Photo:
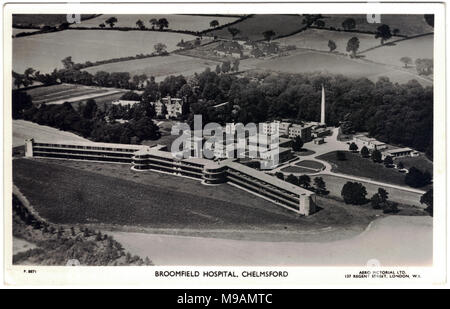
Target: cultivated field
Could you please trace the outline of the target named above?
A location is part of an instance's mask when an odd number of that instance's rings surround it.
[[[338,173],[362,177],[378,181],[406,186],[404,181],[405,175],[399,172],[394,168],[387,168],[382,164],[375,163],[369,158],[362,158],[359,153],[346,152],[346,160],[342,161],[338,161],[335,151],[322,155],[316,158],[329,162],[332,166],[332,171]]]
[[[154,45],[161,42],[167,46],[167,52],[179,48],[175,45],[182,39],[186,41],[194,39],[194,36],[184,34],[164,32],[138,31],[118,31],[96,30],[67,30],[64,31],[17,38],[13,39],[13,70],[20,73],[30,67],[45,73],[51,72],[55,68],[62,68],[62,59],[71,56],[73,61],[77,63],[88,61],[95,61],[128,56],[133,56],[137,54],[148,54],[154,52]]]
[[[285,45],[294,45],[301,48],[313,49],[323,51],[329,51],[328,44],[328,40],[333,40],[337,45],[336,51],[347,54],[348,52],[346,51],[347,43],[352,37],[357,37],[360,42],[360,46],[359,50],[364,50],[379,45],[379,40],[374,38],[374,35],[356,33],[342,32],[314,29],[308,29],[297,34],[273,41]]]
[[[67,21],[67,14],[13,14],[12,20],[13,24],[24,26],[38,26],[40,27],[45,25],[50,26],[57,26]],[[85,21],[86,20],[95,16],[94,14],[81,14],[81,20]]]
[[[304,18],[300,15],[255,15],[231,26],[240,30],[240,33],[234,38],[239,39],[261,40],[264,39],[263,32],[270,30],[274,31],[277,37],[291,34],[305,27],[305,26],[302,22]],[[226,26],[224,29],[211,31],[210,34],[223,38],[231,39],[232,37]]]
[[[424,15],[420,14],[412,15],[405,15],[381,14],[381,24],[385,24],[389,25],[391,30],[396,29],[400,30],[399,34],[410,36],[420,34],[433,32],[433,27],[429,26],[424,19]],[[337,29],[343,29],[342,24],[343,21],[348,18],[353,18],[356,23],[355,29],[374,32],[380,24],[374,23],[368,23],[366,14],[343,14],[325,15],[324,16],[325,27],[333,27]]]
[[[385,44],[384,46],[362,53],[365,57],[367,59],[377,62],[402,67],[403,63],[399,59],[406,56],[411,58],[413,62],[410,66],[413,72],[415,72],[415,66],[414,61],[418,58],[426,58],[433,59],[433,45],[434,35],[428,35],[389,44]],[[359,51],[363,51],[362,47]]]
[[[13,120],[12,124],[13,142],[13,147],[24,145],[24,140],[28,138],[34,138],[38,140],[53,141],[57,142],[72,141],[88,141],[82,137],[66,131],[62,131],[54,128],[37,124],[32,122],[21,120]]]
[[[154,18],[157,19],[166,18],[169,23],[168,29],[177,30],[202,31],[211,28],[209,23],[213,20],[217,20],[220,25],[231,23],[238,19],[237,17],[221,17],[211,16],[189,15],[169,15],[157,14],[153,15],[147,14],[117,14],[113,15],[105,14],[92,19],[86,20],[80,24],[72,25],[71,28],[82,27],[99,27],[99,24],[104,23],[108,28],[109,26],[104,22],[111,17],[116,17],[118,21],[115,25],[115,27],[136,27],[136,21],[141,20],[147,28],[153,28],[149,21]]]
[[[172,54],[164,57],[156,57],[112,63],[98,66],[91,67],[86,69],[89,73],[94,74],[99,71],[114,72],[129,72],[131,76],[136,75],[144,74],[155,77],[156,81],[160,81],[170,75],[182,75],[186,77],[194,74],[202,72],[207,68],[214,69],[219,62],[184,56],[182,55]]]
[[[26,91],[30,95],[31,95],[33,103],[36,104],[44,103],[49,104],[62,104],[65,102],[78,102],[92,98],[93,99],[105,96],[109,97],[110,95],[123,93],[125,90],[110,88],[91,87],[87,86],[71,84],[59,84],[50,86],[34,88]]]
[[[298,50],[288,56],[275,58],[265,61],[259,61],[253,66],[258,69],[266,69],[277,72],[295,73],[318,72],[322,72],[332,74],[341,74],[355,78],[367,78],[375,82],[382,76],[388,77],[392,82],[405,83],[410,80],[415,79],[423,85],[432,85],[432,81],[419,77],[415,74],[383,65],[362,61],[364,60],[353,60],[348,57],[341,56],[328,53]],[[255,61],[253,59],[241,61],[241,66],[247,65]]]

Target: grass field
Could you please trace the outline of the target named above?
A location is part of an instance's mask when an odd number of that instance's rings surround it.
[[[105,14],[92,19],[86,20],[80,24],[70,26],[75,29],[77,26],[84,27],[97,27],[111,17],[116,17],[118,21],[115,25],[115,27],[136,27],[136,21],[140,19],[148,29],[152,27],[149,21],[154,18],[158,19],[165,18],[169,21],[169,29],[176,30],[202,31],[211,28],[209,24],[213,20],[217,20],[220,25],[231,23],[239,18],[235,17],[223,17],[192,15],[167,15],[157,14],[153,15],[149,14]]]
[[[333,40],[337,45],[336,51],[343,53],[349,53],[346,51],[347,43],[351,37],[357,37],[360,42],[360,50],[364,50],[379,45],[379,40],[375,39],[373,35],[356,33],[342,32],[314,29],[308,29],[297,34],[273,41],[285,45],[294,45],[300,48],[305,48],[325,51],[329,51],[328,44],[328,40]]]
[[[65,141],[88,141],[85,139],[75,134],[66,131],[62,131],[54,128],[37,124],[32,122],[21,120],[13,120],[12,126],[13,140],[13,148],[24,144],[24,140],[27,138],[34,138],[38,140],[53,141],[57,142],[58,141],[62,142]]]
[[[175,45],[182,39],[186,41],[194,39],[194,36],[184,34],[163,32],[135,31],[79,30],[67,30],[64,31],[17,38],[13,39],[13,70],[20,73],[30,67],[45,73],[51,72],[55,68],[62,68],[62,64],[61,60],[68,56],[72,56],[72,60],[75,62],[95,61],[128,56],[132,56],[143,53],[148,54],[154,52],[154,45],[161,42],[167,46],[167,52],[179,48]]]
[[[91,67],[85,70],[94,75],[97,71],[116,72],[129,72],[131,76],[136,75],[144,74],[155,77],[156,81],[159,81],[170,75],[180,75],[188,76],[202,72],[208,67],[214,69],[219,62],[184,56],[182,55],[173,54],[168,56],[148,58],[114,63]]]
[[[388,192],[389,196],[389,200],[403,204],[417,206],[423,208],[427,205],[420,204],[420,200],[421,194],[406,191],[388,187],[383,188]],[[341,192],[344,185],[349,181],[354,181],[349,179],[325,174],[318,174],[317,177],[322,177],[326,184],[326,188],[330,191],[330,196],[334,196],[342,199]],[[367,193],[366,198],[370,199],[373,194],[377,193],[379,186],[367,182],[357,181],[363,184],[366,189]]]
[[[240,30],[240,32],[235,38],[240,39],[261,40],[265,37],[261,34],[268,30],[274,30],[276,37],[290,34],[301,29],[305,26],[302,22],[303,21],[303,17],[299,15],[274,15],[255,15],[231,26]],[[232,37],[227,28],[228,27],[223,28],[223,29],[211,31],[210,33],[221,38],[231,39]]]
[[[160,233],[183,233],[223,238],[252,238],[254,233],[272,240],[316,239],[323,237],[329,229],[333,232],[325,237],[335,239],[349,237],[361,232],[380,212],[364,207],[346,205],[338,201],[318,197],[317,202],[321,210],[310,217],[301,217],[269,202],[226,184],[218,186],[205,186],[194,180],[153,172],[138,173],[131,171],[129,165],[119,165],[77,161],[33,159],[15,159],[13,163],[13,181],[42,216],[55,223],[86,224],[97,226],[101,223],[112,224],[122,230],[137,231],[132,227],[159,230]]]
[[[362,158],[359,153],[346,152],[346,160],[340,161],[337,159],[335,151],[328,153],[320,156],[317,158],[328,162],[332,165],[332,172],[341,173],[356,176],[363,177],[374,180],[389,183],[406,186],[404,182],[405,175],[392,168],[387,168],[382,164],[375,163],[369,158]]]
[[[426,58],[433,59],[433,45],[434,35],[427,35],[390,44],[386,44],[385,46],[362,53],[365,57],[365,58],[373,61],[402,67],[404,65],[399,59],[405,56],[412,58],[413,63],[418,58]],[[410,65],[412,72],[415,72],[414,63]]]
[[[304,174],[308,174],[315,173],[316,171],[312,169],[300,167],[298,166],[289,166],[282,168],[281,171],[287,173],[292,173],[297,174],[299,173]]]
[[[394,163],[397,164],[400,162],[402,162],[405,168],[409,168],[413,166],[423,171],[428,171],[432,176],[433,174],[433,162],[428,159],[424,156],[421,156],[417,157],[408,157],[398,158],[394,160]]]
[[[395,15],[391,14],[381,14],[381,24],[385,24],[389,25],[391,30],[396,29],[400,30],[399,34],[407,35],[408,36],[432,32],[434,29],[426,23],[422,14],[418,14],[414,15],[410,14],[399,14]],[[356,29],[366,31],[376,31],[376,29],[380,24],[374,23],[368,23],[366,14],[338,14],[328,15],[324,14],[325,27],[329,27],[331,26],[337,29],[343,29],[342,24],[343,21],[348,18],[353,18],[356,23]]]
[[[360,60],[352,60],[347,57],[327,53],[301,50],[300,49],[288,56],[275,58],[262,62],[261,60],[253,66],[258,69],[289,73],[322,72],[332,74],[342,74],[349,77],[358,78],[367,78],[375,82],[382,76],[388,77],[392,82],[405,83],[410,80],[415,79],[423,85],[433,85],[431,80],[420,78],[414,74],[389,67],[384,65],[367,62]],[[247,65],[247,60],[242,60],[241,66]],[[252,62],[255,59],[249,59],[248,63]]]

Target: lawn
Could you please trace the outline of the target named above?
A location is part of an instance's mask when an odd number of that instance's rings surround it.
[[[410,80],[415,79],[423,85],[432,85],[431,81],[418,78],[416,75],[403,71],[394,69],[384,65],[367,62],[360,60],[352,60],[348,57],[341,56],[328,53],[302,50],[298,50],[287,57],[276,57],[263,62],[258,62],[253,66],[258,69],[289,73],[325,72],[331,74],[342,74],[349,77],[358,78],[367,78],[375,82],[382,76],[388,77],[392,82],[405,83]],[[241,66],[247,65],[247,60],[241,61]],[[249,63],[254,59],[250,59]]]
[[[263,32],[270,30],[274,31],[277,37],[291,34],[305,27],[305,26],[302,22],[304,18],[300,15],[283,15],[269,14],[267,15],[255,15],[231,26],[240,30],[240,34],[236,35],[236,39],[249,39],[255,41],[264,39]],[[222,38],[231,39],[232,37],[227,27],[223,28],[223,29],[211,31],[210,34]]]
[[[141,59],[120,62],[91,67],[86,69],[89,73],[94,74],[99,71],[114,72],[129,72],[131,76],[136,75],[144,74],[155,77],[156,81],[159,81],[170,75],[181,75],[188,76],[202,72],[207,68],[214,69],[219,62],[194,58],[175,54],[162,57],[156,57]]]
[[[375,39],[373,35],[356,33],[342,32],[314,29],[308,29],[297,34],[283,38],[274,41],[284,45],[294,45],[300,48],[305,48],[325,51],[329,51],[328,44],[328,40],[333,40],[337,45],[336,51],[343,53],[349,53],[346,51],[347,43],[351,37],[357,37],[360,42],[360,50],[367,49],[379,45],[379,40]]]
[[[304,160],[294,164],[301,167],[308,167],[314,169],[323,169],[324,167],[325,166],[321,163],[316,161],[306,160]]]
[[[115,27],[136,27],[136,21],[141,20],[148,29],[152,27],[149,21],[154,18],[158,19],[165,18],[169,21],[169,25],[168,29],[177,30],[202,31],[211,28],[209,23],[213,20],[217,20],[220,25],[227,24],[236,21],[238,17],[224,17],[193,15],[183,15],[141,14],[105,14],[92,19],[86,20],[80,24],[72,25],[71,28],[82,27],[97,27],[111,17],[116,17],[118,21],[115,25]]]
[[[422,155],[418,157],[408,157],[398,158],[394,160],[394,163],[397,164],[400,162],[402,162],[405,168],[409,168],[413,166],[423,171],[428,171],[432,176],[433,174],[433,162],[426,158],[426,157]]]
[[[317,172],[313,170],[308,168],[305,168],[297,166],[288,166],[283,168],[282,167],[281,171],[287,173],[291,173],[300,174],[298,173],[305,174],[309,174]]]
[[[388,24],[391,30],[396,29],[400,30],[399,34],[406,35],[408,36],[432,32],[434,29],[426,23],[422,14],[399,14],[395,15],[391,14],[381,14],[381,24]],[[356,23],[356,29],[366,31],[376,31],[376,28],[380,26],[380,24],[367,22],[367,14],[338,14],[328,15],[324,14],[324,20],[326,28],[331,26],[337,29],[343,29],[342,24],[343,21],[348,18],[353,18]]]
[[[399,172],[394,168],[387,168],[382,164],[375,163],[369,158],[362,158],[360,154],[358,153],[345,152],[346,156],[346,160],[340,161],[337,159],[335,150],[333,151],[322,155],[316,158],[329,162],[333,166],[332,171],[338,173],[368,178],[377,181],[406,186],[404,182],[405,175]]]
[[[194,39],[194,36],[184,34],[164,32],[138,31],[117,31],[95,30],[67,30],[57,32],[17,38],[13,39],[13,70],[20,73],[30,67],[45,73],[51,72],[55,68],[62,68],[62,59],[71,56],[73,61],[77,63],[88,61],[95,61],[130,56],[134,56],[137,54],[148,54],[154,52],[154,45],[158,43],[162,43],[166,45],[169,52],[178,48],[176,45],[182,39],[186,41]]]

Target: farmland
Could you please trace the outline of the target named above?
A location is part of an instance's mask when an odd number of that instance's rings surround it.
[[[180,75],[189,76],[204,71],[207,67],[214,69],[219,62],[184,56],[182,55],[172,54],[172,55],[161,57],[156,57],[141,59],[113,63],[96,66],[84,69],[90,73],[94,74],[99,71],[114,72],[121,72],[125,71],[130,73],[131,76],[136,75],[144,74],[155,77],[156,81],[160,81],[170,75]]]
[[[381,14],[381,24],[386,24],[390,27],[391,30],[396,29],[400,30],[399,34],[410,36],[415,35],[433,32],[434,28],[427,24],[422,14],[410,15],[403,14],[399,15],[387,14]],[[341,14],[328,15],[324,14],[323,20],[325,23],[325,27],[333,27],[336,29],[343,29],[342,24],[343,21],[348,18],[353,18],[356,23],[355,29],[362,31],[368,31],[375,32],[377,28],[380,24],[374,23],[369,23],[365,14],[351,14],[339,15]]]
[[[406,56],[411,58],[413,62],[418,58],[426,58],[433,59],[433,35],[424,36],[401,41],[390,44],[385,44],[384,46],[362,53],[366,59],[381,63],[398,66],[403,66],[403,63],[399,59]],[[363,51],[362,47],[360,50]]]
[[[374,35],[356,33],[342,32],[314,29],[308,29],[297,34],[276,40],[273,41],[285,45],[294,45],[298,48],[302,48],[313,49],[323,51],[329,51],[328,44],[328,40],[333,40],[337,45],[336,51],[343,53],[349,53],[346,51],[347,43],[351,37],[357,37],[360,42],[360,50],[364,50],[379,45],[379,40],[374,38]]]
[[[71,28],[82,27],[99,27],[99,24],[104,23],[109,17],[116,17],[118,21],[115,25],[115,27],[127,27],[136,28],[136,21],[141,20],[147,28],[153,28],[149,21],[154,18],[157,19],[166,18],[169,23],[168,29],[175,30],[202,31],[211,28],[209,23],[213,20],[217,20],[220,25],[231,23],[238,19],[237,17],[210,16],[192,15],[166,15],[158,14],[154,15],[144,14],[121,14],[111,15],[105,14],[89,20],[82,21],[82,23],[71,26]]]
[[[324,72],[332,74],[341,74],[355,78],[367,78],[375,82],[382,76],[388,77],[392,82],[405,83],[410,80],[415,79],[423,85],[432,85],[431,81],[427,79],[419,77],[416,74],[380,64],[373,63],[360,60],[353,60],[347,57],[337,55],[328,53],[299,50],[290,55],[283,57],[275,57],[264,62],[259,62],[255,64],[255,68],[263,70],[269,70],[277,72],[294,73],[317,72]],[[254,60],[252,59],[241,61],[241,66],[244,66]]]
[[[12,20],[14,25],[40,27],[45,25],[48,26],[57,26],[67,21],[67,14],[13,14]],[[81,14],[81,20],[86,20],[94,17],[96,14]]]
[[[240,39],[261,40],[265,38],[262,33],[268,30],[273,30],[277,37],[291,34],[305,27],[303,23],[303,17],[299,15],[255,15],[231,26],[232,27],[237,29],[241,32],[235,38]],[[225,28],[209,32],[209,34],[222,38],[231,39],[232,37],[226,26]]]
[[[143,31],[117,31],[95,30],[67,30],[58,32],[41,34],[34,36],[21,37],[13,39],[13,70],[20,73],[30,67],[45,73],[51,72],[55,68],[62,68],[61,60],[68,56],[72,56],[72,60],[77,63],[88,61],[95,61],[128,56],[133,56],[141,53],[146,54],[154,52],[154,45],[158,43],[164,43],[167,47],[167,52],[179,48],[175,45],[182,39],[186,41],[192,40],[194,36],[176,33]]]
[[[37,124],[32,122],[21,120],[13,120],[12,130],[13,138],[13,148],[24,144],[24,140],[28,138],[34,138],[38,140],[53,141],[61,141],[59,142],[68,141],[87,141],[86,139],[81,137],[77,135],[66,131],[62,131],[54,128]]]
[[[65,102],[77,102],[89,99],[90,98],[97,98],[125,92],[124,90],[112,89],[96,87],[90,87],[81,85],[69,84],[60,84],[51,86],[32,88],[34,89],[27,90],[27,94],[29,94],[32,98],[33,103],[38,104],[42,103],[51,104],[61,104]]]

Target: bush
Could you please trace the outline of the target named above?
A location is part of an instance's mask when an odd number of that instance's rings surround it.
[[[422,187],[430,183],[431,181],[431,176],[427,171],[423,172],[418,169],[414,167],[411,167],[405,177],[405,184],[412,187],[417,188]]]

